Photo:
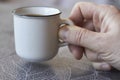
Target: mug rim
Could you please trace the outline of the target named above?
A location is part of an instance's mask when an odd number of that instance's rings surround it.
[[[12,9],[12,14],[16,16],[27,18],[34,18],[45,17],[49,17],[58,15],[62,13],[59,9],[53,7],[43,6],[28,6],[26,7],[20,7],[13,10]],[[16,11],[20,9],[24,9],[25,8],[49,8],[58,10],[59,12],[54,14],[48,15],[35,16],[30,16],[17,14]]]

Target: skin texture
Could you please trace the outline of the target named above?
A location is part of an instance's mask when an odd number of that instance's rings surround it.
[[[75,58],[79,60],[82,58],[83,54],[85,54],[88,59],[92,62],[94,68],[100,70],[111,70],[112,66],[113,67],[119,70],[120,70],[120,10],[115,7],[111,5],[100,5],[92,3],[84,2],[79,2],[81,3],[77,3],[72,10],[71,14],[69,18],[71,20],[72,20],[75,25],[73,26],[65,26],[59,30],[59,37],[66,42],[69,43],[69,48],[71,52],[75,57]]]

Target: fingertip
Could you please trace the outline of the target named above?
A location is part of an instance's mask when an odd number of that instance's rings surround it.
[[[78,52],[80,51],[74,50],[73,49],[72,53],[77,60],[80,60],[82,58],[83,54],[81,53]]]
[[[109,64],[105,62],[100,62],[102,63],[98,62],[100,63],[94,62],[92,63],[93,67],[97,70],[108,71],[110,71],[112,68],[113,67],[109,65]]]
[[[101,67],[101,69],[108,71],[111,70],[111,66],[108,64],[102,64]]]
[[[69,43],[69,48],[74,57],[78,60],[80,60],[82,58],[84,49],[83,48],[83,47],[78,46],[70,44]]]

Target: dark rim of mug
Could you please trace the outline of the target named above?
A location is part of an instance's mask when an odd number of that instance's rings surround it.
[[[30,18],[34,18],[39,17],[37,18],[42,17],[49,17],[58,15],[62,13],[59,9],[52,7],[40,6],[29,6],[27,7],[21,7],[13,10],[12,13],[14,15],[21,17]],[[31,7],[35,7],[38,8],[36,7],[45,8],[49,8],[56,9],[60,12],[59,13],[48,15],[35,16],[30,16],[17,14],[16,11],[20,9],[29,8],[33,8]]]

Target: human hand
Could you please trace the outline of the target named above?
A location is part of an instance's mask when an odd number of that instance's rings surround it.
[[[60,38],[66,42],[69,43],[69,48],[70,50],[77,59],[81,59],[84,52],[86,56],[93,64],[93,67],[99,70],[110,70],[112,66],[113,67],[119,70],[120,70],[120,11],[116,8],[114,6],[108,5],[99,5],[91,3],[81,2],[83,3],[77,3],[73,9],[70,16],[70,19],[74,22],[75,26],[66,26],[60,29],[59,34]]]

